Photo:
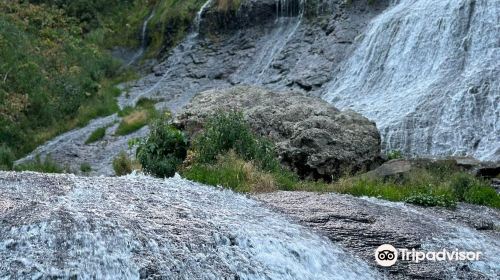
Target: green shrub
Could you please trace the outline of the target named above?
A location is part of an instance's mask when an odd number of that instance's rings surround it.
[[[475,204],[486,205],[491,207],[500,208],[500,194],[497,193],[495,189],[490,186],[484,185],[475,185],[470,188],[464,193],[464,201],[470,203]]]
[[[253,161],[262,169],[268,171],[279,171],[280,165],[273,144],[266,139],[255,135],[241,113],[237,112],[219,112],[207,120],[203,131],[194,141],[193,149],[196,155],[196,160],[202,163],[209,163],[214,162],[218,155],[227,153],[229,150],[233,150],[238,155],[247,161]]]
[[[457,173],[451,177],[450,184],[459,200],[464,200],[466,192],[473,187],[474,187],[479,184],[478,179],[475,178],[471,175],[464,173]]]
[[[387,156],[388,160],[398,159],[402,159],[403,157],[402,152],[398,150],[392,150],[387,153]]]
[[[14,154],[10,148],[5,145],[0,145],[0,170],[11,170],[13,167],[13,163],[15,159],[15,158]]]
[[[90,136],[89,136],[85,142],[85,144],[88,144],[93,143],[104,138],[104,137],[106,133],[107,127],[100,127],[93,131]]]
[[[151,127],[150,135],[145,139],[139,142],[136,152],[137,158],[141,164],[145,172],[158,177],[172,177],[175,173],[178,167],[183,161],[186,158],[188,146],[187,140],[183,133],[169,124],[164,118],[157,120]]]
[[[122,151],[113,159],[113,164],[112,162],[114,172],[117,176],[121,176],[129,174],[133,171],[133,165],[132,161],[129,157],[126,152]]]
[[[418,193],[413,195],[412,195],[404,200],[405,202],[422,206],[430,207],[431,206],[438,206],[451,208],[456,206],[456,202],[452,195],[435,195],[431,193]]]
[[[64,173],[68,172],[67,168],[64,168],[54,161],[52,159],[49,154],[48,156],[47,156],[42,160],[38,154],[33,161],[26,162],[18,165],[14,167],[15,172],[16,171],[32,171],[44,173]]]
[[[92,171],[92,168],[90,164],[85,162],[80,165],[80,171],[83,173],[88,173]]]

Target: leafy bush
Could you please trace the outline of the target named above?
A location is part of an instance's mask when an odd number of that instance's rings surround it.
[[[396,150],[392,150],[387,153],[387,156],[388,160],[398,159],[402,159],[403,157],[402,153],[400,152],[402,151]]]
[[[429,206],[454,207],[456,206],[456,202],[452,195],[434,195],[430,193],[419,193],[411,196],[405,199],[404,201],[408,203],[424,206],[429,207]]]
[[[112,91],[102,86],[102,82],[113,77],[117,74],[118,65],[111,56],[84,38],[79,23],[59,9],[42,5],[34,5],[25,1],[0,1],[0,142],[10,147],[17,157],[25,154],[55,135],[84,123],[97,115],[108,114],[116,104]]]
[[[15,158],[14,154],[10,148],[5,145],[0,145],[0,170],[11,170],[13,167],[13,163],[15,159]]]
[[[203,131],[194,141],[193,149],[196,155],[196,160],[202,163],[209,163],[214,162],[218,155],[227,153],[231,149],[243,159],[247,161],[253,161],[260,168],[267,171],[279,171],[280,165],[273,144],[266,139],[255,135],[241,113],[235,112],[219,112],[209,119],[207,121]]]
[[[93,131],[90,136],[89,136],[85,142],[85,144],[88,144],[93,143],[105,137],[107,127],[100,127]]]
[[[92,168],[90,164],[85,162],[86,163],[82,163],[80,166],[80,171],[84,173],[88,173],[92,171]]]
[[[33,161],[26,162],[18,165],[14,167],[15,172],[16,171],[32,171],[44,173],[64,173],[68,172],[67,168],[64,168],[54,161],[52,159],[49,154],[48,156],[47,156],[42,160],[38,154]]]
[[[139,142],[136,152],[137,159],[138,159],[142,166],[144,171],[158,177],[173,177],[178,167],[183,161],[186,158],[188,146],[187,140],[183,133],[169,124],[167,120],[161,118],[152,125],[149,136],[145,139]]]
[[[116,176],[121,176],[129,174],[133,171],[133,165],[132,161],[129,157],[126,152],[122,151],[113,159],[113,163],[112,163],[114,172],[115,171]]]

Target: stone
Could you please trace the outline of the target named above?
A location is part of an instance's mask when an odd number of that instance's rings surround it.
[[[255,132],[273,141],[276,145],[278,153],[283,164],[289,167],[301,176],[306,178],[323,179],[329,181],[346,173],[354,173],[360,171],[367,171],[378,162],[380,154],[380,136],[375,124],[359,114],[352,111],[341,111],[320,99],[292,92],[278,93],[262,89],[245,86],[240,86],[222,90],[212,90],[200,93],[180,112],[175,121],[176,125],[187,132],[191,137],[201,130],[207,118],[220,110],[232,110],[241,111]]]
[[[410,161],[401,159],[394,159],[396,160],[391,160],[383,164],[374,170],[371,171],[365,174],[368,176],[377,177],[382,178],[393,177],[408,173],[412,168],[412,164]]]

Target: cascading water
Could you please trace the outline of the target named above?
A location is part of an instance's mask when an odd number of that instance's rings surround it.
[[[295,279],[372,279],[378,277],[377,273],[366,264],[325,239],[262,207],[260,203],[229,191],[201,185],[178,178],[163,180],[134,175],[117,178],[106,178],[102,177],[82,178],[71,175],[44,175],[33,173],[0,173],[0,241],[0,279],[40,278],[115,279]]]
[[[401,150],[407,154],[428,155],[470,155],[487,160],[500,160],[500,0],[401,0],[393,3],[391,7],[372,21],[350,58],[341,66],[326,90],[324,98],[342,109],[352,109],[374,120],[382,133],[385,150]]]
[[[194,19],[193,23],[193,27],[190,33],[186,36],[185,40],[176,47],[168,58],[163,64],[167,65],[167,69],[160,78],[156,80],[153,84],[148,86],[140,92],[136,93],[132,99],[126,98],[119,98],[119,104],[122,109],[126,106],[135,106],[138,100],[153,93],[160,88],[163,83],[171,73],[174,68],[168,66],[174,66],[180,63],[185,57],[197,41],[197,38],[199,34],[201,20],[204,13],[212,4],[214,0],[207,0],[201,7],[197,13]]]
[[[248,67],[245,67],[244,71],[237,74],[237,76],[243,77],[243,82],[249,84],[262,84],[265,77],[266,72],[270,67],[275,59],[283,50],[286,45],[295,33],[300,25],[301,24],[305,9],[305,0],[294,1],[292,0],[276,0],[276,21],[274,27],[268,36],[264,36],[259,43],[261,47],[257,51],[257,55]]]
[[[141,44],[140,48],[127,64],[125,64],[125,66],[129,66],[135,63],[138,59],[142,57],[146,50],[147,46],[147,42],[146,38],[147,32],[147,27],[149,22],[153,17],[155,13],[155,11],[153,11],[145,20],[142,27],[141,34]]]

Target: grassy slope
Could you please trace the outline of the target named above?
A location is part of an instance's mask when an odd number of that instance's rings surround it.
[[[140,31],[144,20],[154,9],[155,15],[150,24],[150,40],[153,44],[149,52],[149,56],[155,56],[173,46],[183,38],[203,0],[32,0],[30,5],[25,2],[0,0],[0,168],[7,169],[11,167],[11,161],[22,156],[31,151],[37,146],[63,132],[84,125],[94,118],[111,114],[118,111],[115,97],[121,93],[114,85],[133,76],[118,72],[119,66],[108,54],[107,49],[117,46],[138,47]]]

